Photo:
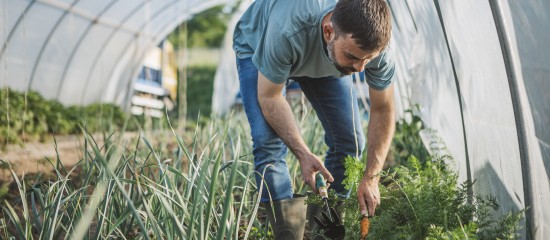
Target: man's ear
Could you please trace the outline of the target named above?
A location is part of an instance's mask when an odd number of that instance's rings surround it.
[[[328,23],[323,25],[323,36],[325,40],[325,41],[329,42],[333,39],[335,32],[334,34],[334,30],[332,26],[332,22],[329,21]]]

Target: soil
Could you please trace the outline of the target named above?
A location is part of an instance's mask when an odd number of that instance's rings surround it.
[[[0,169],[0,182],[11,182],[13,178],[9,168],[5,163],[9,163],[12,169],[18,176],[31,175],[38,173],[49,173],[53,171],[53,168],[49,161],[55,164],[57,161],[59,152],[59,159],[64,166],[74,166],[83,156],[83,145],[84,141],[82,136],[71,135],[73,136],[63,136],[55,137],[55,143],[52,136],[50,141],[42,142],[28,142],[21,145],[8,145],[4,150],[0,151],[0,159],[5,162]],[[57,143],[57,151],[56,148],[56,141]]]

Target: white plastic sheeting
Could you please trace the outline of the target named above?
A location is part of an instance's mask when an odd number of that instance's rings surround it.
[[[456,166],[463,180],[475,180],[474,194],[490,194],[496,197],[501,206],[500,213],[528,208],[522,233],[525,239],[545,239],[550,233],[550,209],[546,204],[550,199],[550,129],[550,83],[547,76],[550,72],[550,48],[544,45],[550,41],[550,2],[539,0],[517,1],[492,0],[488,1],[469,0],[459,1],[429,0],[417,1],[390,0],[394,21],[394,42],[397,47],[399,105],[419,104],[421,117],[429,127],[435,129],[454,157]]]
[[[67,105],[84,105],[96,102],[108,102],[127,106],[130,97],[133,82],[142,64],[144,56],[148,49],[159,44],[173,29],[196,13],[217,5],[233,2],[233,0],[0,0],[0,86],[7,86],[18,91],[35,90],[48,99],[56,99]]]

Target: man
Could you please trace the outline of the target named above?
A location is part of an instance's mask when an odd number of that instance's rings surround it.
[[[358,198],[362,214],[372,216],[380,202],[378,174],[381,170],[390,145],[394,127],[393,84],[394,63],[385,50],[391,37],[391,17],[388,4],[383,0],[267,0],[256,0],[238,21],[234,34],[234,47],[237,57],[237,64],[244,107],[251,129],[255,167],[258,187],[263,183],[261,201],[265,204],[272,203],[271,210],[267,211],[277,239],[302,239],[305,213],[303,198],[294,197],[288,169],[285,160],[287,146],[298,159],[304,181],[315,191],[315,173],[320,172],[343,199],[349,197],[350,192],[343,187],[344,172],[343,159],[349,155],[353,156],[364,150],[365,138],[361,127],[357,102],[353,92],[350,74],[365,70],[368,81],[371,100],[371,115],[368,128],[367,169],[358,188]],[[325,141],[329,148],[324,162],[310,151],[302,139],[291,110],[284,96],[285,84],[289,78],[297,81],[314,109],[325,131]]]

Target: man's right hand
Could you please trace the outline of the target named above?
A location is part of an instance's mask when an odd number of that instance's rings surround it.
[[[320,172],[327,181],[327,185],[334,181],[334,179],[329,171],[324,166],[321,159],[317,156],[311,153],[307,153],[299,157],[299,161],[301,168],[301,172],[304,182],[309,185],[314,192],[317,192],[315,178],[316,172]]]

